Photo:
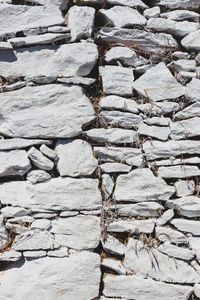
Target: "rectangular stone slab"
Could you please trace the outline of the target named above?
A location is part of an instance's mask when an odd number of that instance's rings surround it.
[[[94,119],[94,111],[87,97],[83,93],[81,88],[77,86],[70,86],[52,84],[50,85],[32,86],[7,93],[0,93],[0,107],[2,118],[0,126],[0,134],[1,134],[11,137],[36,138],[67,138],[79,135],[82,131],[82,125],[87,124]]]

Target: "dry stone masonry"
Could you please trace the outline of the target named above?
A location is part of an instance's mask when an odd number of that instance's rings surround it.
[[[161,300],[200,300],[200,0],[7,0],[0,0],[0,300]]]

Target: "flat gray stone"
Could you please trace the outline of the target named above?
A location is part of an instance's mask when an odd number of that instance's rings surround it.
[[[4,225],[3,221],[3,217],[4,216],[0,215],[0,250],[3,249],[4,249],[9,241],[9,236],[7,231]]]
[[[107,199],[108,198],[111,196],[114,186],[114,182],[112,178],[111,179],[110,175],[106,174],[103,174],[101,178],[102,178],[102,184],[101,189],[102,187],[102,191]]]
[[[167,140],[170,134],[170,128],[168,127],[153,126],[149,126],[144,123],[140,123],[138,127],[138,130],[139,134],[143,135],[148,136],[159,139],[160,140]]]
[[[66,21],[67,25],[70,30],[71,40],[72,42],[77,41],[83,38],[90,38],[92,34],[94,24],[95,16],[95,9],[91,7],[83,6],[72,6],[69,10],[66,16]]]
[[[122,147],[96,147],[95,145],[94,150],[95,156],[101,161],[111,162],[114,161],[125,162],[126,164],[135,166],[139,166],[141,165],[143,160],[143,156],[141,150],[136,148]]]
[[[172,257],[184,260],[190,260],[194,258],[194,252],[186,248],[179,247],[171,244],[169,242],[165,242],[165,243],[161,245],[157,248],[158,250],[159,251],[171,257]]]
[[[34,184],[38,182],[43,182],[49,180],[51,177],[52,176],[45,171],[43,170],[34,170],[30,171],[27,175],[27,180],[33,184]]]
[[[183,120],[175,122],[171,122],[170,126],[171,130],[171,134],[170,135],[172,139],[177,140],[183,139],[189,137],[195,137],[200,135],[200,130],[199,125],[198,127],[200,121],[200,117],[193,117],[193,118],[185,120]]]
[[[193,32],[184,37],[181,41],[181,45],[185,48],[190,51],[200,51],[200,30],[197,30]]]
[[[188,240],[186,236],[182,233],[176,230],[169,227],[156,226],[155,229],[155,234],[156,238],[162,242],[168,242],[176,244],[187,244],[188,242]]]
[[[174,208],[179,214],[179,215],[191,218],[200,216],[200,201],[198,197],[194,196],[187,196],[179,199],[173,200],[168,200],[166,204],[168,208]]]
[[[178,72],[183,71],[188,71],[186,72],[195,71],[196,67],[195,60],[183,59],[179,59],[179,60],[171,62],[168,66],[169,66],[174,70]]]
[[[11,50],[13,48],[11,44],[8,42],[0,42],[0,50]]]
[[[93,154],[91,146],[86,141],[79,139],[72,141],[64,141],[62,140],[57,143],[55,150],[57,154],[58,157],[57,168],[61,176],[68,176],[75,177],[91,175],[94,172],[98,165],[98,161],[95,158]]]
[[[22,258],[22,254],[19,252],[12,250],[8,250],[10,251],[6,251],[2,253],[0,253],[0,262],[15,262],[21,259]]]
[[[41,250],[39,251],[24,251],[23,254],[24,258],[27,259],[25,258],[31,259],[35,259],[43,257],[47,256],[46,255],[46,251]]]
[[[146,118],[142,121],[145,121],[143,122],[149,125],[167,126],[169,126],[169,125],[171,121],[171,119],[166,117],[148,117],[150,118]]]
[[[117,5],[109,9],[100,9],[98,13],[100,17],[104,20],[104,24],[106,24],[106,26],[111,26],[120,28],[121,27],[130,27],[136,25],[142,25],[146,24],[146,20],[137,10],[127,6],[117,6]]]
[[[102,143],[112,143],[117,144],[130,143],[134,143],[136,140],[136,133],[134,130],[130,130],[115,128],[106,129],[102,128],[97,128],[95,129],[91,129],[87,131],[84,132],[86,136],[90,138],[91,140]]]
[[[127,271],[132,274],[145,278],[149,277],[158,281],[162,281],[170,283],[198,283],[200,279],[198,273],[189,265],[185,262],[180,260],[175,260],[171,257],[160,252],[157,249],[149,247],[147,251],[146,245],[141,241],[130,238],[127,247],[125,254],[124,265]],[[187,276],[184,275],[187,274]]]
[[[200,221],[193,220],[181,219],[173,219],[170,223],[174,226],[179,230],[184,232],[189,233],[195,236],[197,236],[199,235],[200,225]]]
[[[107,234],[105,240],[102,239],[101,242],[102,246],[104,250],[105,251],[112,254],[123,256],[125,252],[126,246],[121,242],[117,239],[111,235]]]
[[[101,195],[98,186],[99,182],[95,179],[83,179],[61,178],[55,178],[48,181],[40,183],[33,185],[30,183],[22,181],[15,181],[3,183],[0,185],[1,203],[4,204],[10,204],[14,206],[19,206],[31,209],[37,211],[40,209],[44,212],[46,210],[65,210],[93,210],[101,208]]]
[[[64,10],[67,9],[67,6],[69,2],[69,0],[29,0],[29,2],[37,4],[43,5],[48,7],[55,6],[59,7],[60,10]]]
[[[96,79],[94,78],[87,78],[76,76],[72,77],[70,77],[58,78],[57,81],[58,82],[66,84],[74,84],[86,86],[89,86],[95,83]]]
[[[105,97],[104,97],[100,100],[99,105],[102,109],[122,110],[136,114],[138,113],[137,103],[134,100],[130,99],[129,99],[115,95],[110,95]]]
[[[4,218],[9,218],[20,217],[28,215],[28,210],[24,209],[20,207],[6,206],[2,208],[1,207],[1,212]]]
[[[200,4],[198,0],[193,0],[192,2],[189,0],[179,0],[175,1],[171,0],[158,0],[157,3],[162,6],[163,6],[168,9],[198,9],[200,6]]]
[[[161,299],[166,300],[170,299],[175,300],[188,300],[193,291],[192,287],[170,284],[165,283],[156,281],[151,279],[145,279],[134,275],[124,276],[126,275],[117,276],[105,274],[107,275],[104,278],[104,288],[103,292],[106,297],[101,300],[106,299],[114,296],[113,300],[118,297],[123,300],[130,299],[135,299],[139,300],[150,299],[159,300]]]
[[[134,114],[126,112],[114,111],[101,111],[99,115],[99,118],[101,118],[103,122],[104,122],[109,125],[111,125],[115,127],[125,128],[126,129],[130,129],[139,126],[141,122],[142,124],[142,120],[141,116]]]
[[[63,246],[68,246],[66,247],[72,248],[76,250],[80,250],[95,249],[98,245],[100,241],[101,237],[100,219],[99,217],[87,215],[88,216],[79,215],[72,217],[64,218],[60,218],[56,220],[52,221],[52,227],[51,231],[54,235],[56,240]]]
[[[78,253],[75,253],[68,258],[62,258],[46,257],[33,260],[27,261],[22,265],[21,263],[13,265],[7,269],[1,279],[1,293],[2,299],[9,299],[11,295],[15,295],[15,300],[20,300],[23,298],[31,297],[39,300],[46,299],[53,300],[59,296],[59,300],[70,299],[80,299],[85,300],[92,299],[98,296],[99,292],[99,285],[101,273],[100,270],[100,257],[98,254],[90,252],[82,252]],[[23,286],[21,283],[23,277]],[[77,281],[78,283],[78,289],[77,286]]]
[[[0,177],[13,176],[18,175],[22,176],[26,173],[31,169],[31,165],[26,152],[25,150],[14,150],[10,151],[0,151],[0,159],[1,163],[0,168]]]
[[[70,256],[68,254],[68,248],[66,247],[60,247],[62,248],[51,251],[48,251],[47,254],[49,257],[62,257],[60,258],[65,257],[66,257]]]
[[[73,137],[82,133],[82,125],[87,124],[94,119],[94,111],[87,97],[83,93],[81,88],[77,86],[68,86],[52,84],[51,85],[28,87],[8,93],[0,93],[0,106],[2,110],[3,120],[0,126],[0,133],[4,134],[10,137],[41,138],[51,138],[49,137],[66,138]]]
[[[185,178],[197,176],[200,176],[200,169],[196,166],[189,166],[181,165],[183,166],[177,165],[179,166],[160,167],[158,169],[158,175],[163,178]]]
[[[164,102],[156,102],[152,103],[140,104],[137,106],[139,110],[146,114],[150,114],[156,116],[160,116],[168,114],[174,112],[178,111],[180,108],[179,104],[174,102],[166,101],[162,101]]]
[[[136,169],[132,171],[128,174],[118,176],[115,189],[114,196],[115,201],[119,202],[124,201],[134,202],[153,201],[156,199],[167,201],[174,193],[174,188],[166,184],[166,182],[160,177],[156,177],[150,169],[146,168],[142,168],[140,169]]]
[[[15,52],[6,50],[1,52],[0,71],[0,75],[7,77],[11,76],[14,77],[22,77],[27,76],[31,77],[36,76],[42,77],[40,76],[64,76],[68,77],[73,76],[87,76],[91,71],[95,64],[97,60],[98,56],[97,46],[92,43],[88,43],[87,41],[83,41],[79,43],[65,44],[58,46],[45,45],[37,46],[33,46],[29,48],[20,48]],[[73,53],[73,56],[70,54]]]
[[[174,99],[184,95],[185,88],[180,84],[176,81],[176,80],[172,75],[164,63],[160,63],[148,71],[133,83],[133,88],[137,91],[139,95],[143,96],[143,97],[151,99],[151,101],[160,101]]]
[[[176,113],[174,116],[176,119],[185,119],[195,117],[200,117],[200,102],[197,102],[195,103]],[[199,82],[200,84],[200,79]]]
[[[145,9],[143,13],[145,15],[143,16],[149,19],[150,18],[154,18],[159,17],[160,13],[160,8],[159,6],[155,6],[150,8]]]
[[[9,92],[14,90],[21,89],[21,88],[26,86],[27,85],[26,81],[19,81],[13,84],[9,85],[0,86],[0,92]]]
[[[38,219],[34,221],[33,222],[30,227],[32,230],[37,229],[41,230],[42,231],[49,230],[51,227],[51,222],[49,220],[45,219]]]
[[[173,209],[169,209],[167,210],[157,219],[156,224],[158,226],[162,226],[164,225],[173,218],[174,214],[174,213]]]
[[[99,68],[99,72],[102,78],[103,90],[106,94],[116,94],[120,96],[131,96],[132,94],[132,90],[134,78],[133,71],[131,68],[126,68],[118,66],[111,66],[105,65],[107,66],[100,66]]]
[[[140,220],[136,220],[132,219],[128,220],[122,220],[118,219],[117,221],[114,221],[108,224],[107,227],[107,232],[122,233],[126,232],[133,233],[144,233],[149,234],[153,232],[155,225],[155,221],[154,219]]]
[[[130,172],[131,168],[132,167],[125,164],[119,163],[108,163],[110,162],[106,163],[100,165],[100,169],[102,173],[126,173]]]
[[[108,3],[112,5],[120,5],[134,7],[147,8],[147,6],[143,1],[139,0],[108,0]]]
[[[195,182],[192,180],[188,181],[190,180],[180,180],[178,181],[174,184],[176,189],[176,193],[178,197],[180,197],[189,196],[193,194],[195,190]]]
[[[123,265],[121,261],[119,260],[118,260],[111,258],[104,258],[101,263],[101,266],[112,271],[114,271],[114,273],[116,273],[120,275],[126,275],[126,270]]]
[[[152,160],[160,158],[166,158],[178,156],[185,154],[200,154],[200,141],[188,140],[175,141],[171,140],[171,141],[164,142],[158,141],[152,141],[150,142],[148,141],[143,144],[143,149],[145,153],[147,160]]]
[[[148,28],[157,32],[164,32],[170,34],[171,34],[177,37],[182,38],[191,33],[197,30],[198,28],[199,27],[197,22],[180,21],[178,22],[173,20],[161,18],[150,18],[147,22],[147,28]]]
[[[200,100],[200,80],[195,78],[193,78],[189,84],[187,84],[185,92],[185,95],[186,99],[192,102],[199,102]]]
[[[28,156],[34,165],[40,169],[45,170],[52,170],[54,166],[54,163],[49,159],[42,154],[39,150],[34,147],[31,147],[29,151],[27,153]]]
[[[40,147],[40,152],[46,156],[51,159],[56,160],[57,156],[56,152],[44,144],[43,143]]]

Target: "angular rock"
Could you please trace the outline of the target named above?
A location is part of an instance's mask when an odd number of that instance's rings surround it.
[[[24,209],[20,207],[6,206],[2,208],[1,207],[1,212],[4,218],[9,218],[22,217],[28,215],[28,210]]]
[[[94,172],[98,165],[98,161],[95,159],[93,155],[91,146],[85,141],[80,139],[72,141],[59,141],[56,146],[55,150],[57,154],[58,157],[57,168],[61,176],[69,176],[74,177],[90,175]]]
[[[131,168],[131,166],[127,166],[126,164],[118,163],[103,163],[105,164],[101,164],[100,167],[101,172],[106,173],[126,173],[130,172]]]
[[[138,56],[134,50],[127,47],[116,46],[118,47],[113,47],[109,50],[108,51],[104,57],[105,61],[109,63],[115,61],[119,61],[123,64],[128,66],[137,67],[143,65],[144,65],[149,61],[141,56]]]
[[[0,92],[7,92],[19,89],[25,86],[26,86],[27,82],[26,84],[26,81],[19,81],[13,84],[9,85],[0,86]]]
[[[38,209],[45,210],[93,210],[101,208],[101,196],[98,187],[99,182],[95,179],[83,179],[61,178],[55,178],[48,181],[40,183],[33,185],[30,183],[22,181],[16,181],[3,183],[0,185],[1,203],[4,204],[10,204],[14,206],[19,206],[27,208],[38,211]]]
[[[147,160],[152,160],[164,157],[165,158],[179,156],[185,154],[200,154],[200,142],[198,141],[189,140],[175,141],[171,140],[171,141],[164,142],[158,141],[152,141],[150,142],[148,141],[143,144],[143,149],[145,153]]]
[[[196,297],[200,298],[200,284],[197,284],[197,282],[194,286],[194,293],[196,296]]]
[[[174,116],[176,119],[185,119],[195,117],[200,117],[200,102],[197,102],[195,103],[176,113]],[[200,81],[199,82],[200,84]],[[186,89],[187,91],[187,88]]]
[[[178,72],[182,71],[186,71],[190,72],[191,71],[195,71],[196,67],[195,62],[195,60],[182,59],[178,59],[180,60],[174,61],[168,65],[171,67],[171,68]]]
[[[183,139],[187,137],[192,137],[199,136],[200,134],[200,130],[198,126],[198,125],[200,121],[200,117],[193,117],[193,118],[181,121],[173,122],[170,124],[171,130],[171,138],[177,140]]]
[[[49,230],[51,226],[51,222],[49,220],[45,219],[40,219],[36,220],[32,223],[30,227],[33,231],[35,229],[44,230]]]
[[[188,180],[186,181],[182,181],[180,180],[175,183],[176,193],[178,197],[182,197],[192,195],[194,193],[195,189],[195,182],[193,180],[189,181]]]
[[[155,225],[155,221],[154,219],[140,220],[136,220],[132,219],[134,220],[120,220],[114,221],[107,225],[107,232],[117,232],[122,233],[126,232],[133,233],[144,233],[149,234],[153,232]]]
[[[140,95],[147,98],[151,99],[151,101],[159,101],[168,100],[180,97],[180,96],[184,95],[184,91],[185,89],[182,85],[177,82],[168,69],[165,65],[164,63],[159,63],[154,67],[150,70],[148,71],[133,83],[133,87],[138,93]]]
[[[143,160],[143,156],[141,150],[136,148],[122,147],[94,147],[94,152],[96,157],[101,161],[105,161],[110,162],[114,161],[125,162],[126,164],[135,166],[139,166],[141,165]]]
[[[29,0],[28,2],[34,3],[36,4],[43,5],[48,7],[53,6],[58,6],[60,10],[64,10],[67,9],[68,4],[69,0]]]
[[[127,6],[123,7],[124,6],[117,6],[117,5],[109,9],[100,9],[98,13],[101,18],[103,18],[104,22],[107,26],[111,26],[120,28],[121,27],[132,27],[135,25],[142,25],[146,24],[146,20],[137,10]]]
[[[23,256],[26,258],[36,259],[41,257],[45,257],[46,255],[46,251],[40,250],[42,251],[25,251],[23,252]]]
[[[174,192],[174,188],[166,184],[166,182],[160,177],[156,177],[150,169],[146,168],[142,168],[140,169],[136,169],[126,175],[122,175],[118,176],[115,189],[114,196],[115,201],[119,202],[123,201],[136,202],[150,201],[161,200],[168,200],[172,196]]]
[[[144,123],[140,123],[138,129],[139,134],[147,136],[149,136],[162,140],[167,140],[170,133],[170,128],[168,127],[150,126],[149,126]]]
[[[102,109],[116,109],[125,111],[130,112],[136,114],[138,113],[137,103],[134,100],[125,98],[115,95],[111,95],[102,98],[99,104]]]
[[[114,182],[111,177],[107,174],[103,174],[102,177],[102,185],[101,187],[104,194],[106,198],[109,198],[112,193],[114,186]]]
[[[154,217],[159,216],[159,215],[164,209],[165,208],[161,205],[155,202],[140,202],[142,203],[132,204],[126,204],[109,206],[108,208],[109,210],[113,210],[118,216],[125,217],[139,217],[137,216],[146,217]]]
[[[194,258],[194,252],[186,248],[179,247],[171,244],[168,242],[163,243],[165,244],[160,245],[157,249],[161,252],[171,257],[173,257],[184,260],[190,260]]]
[[[30,298],[39,300],[46,299],[52,300],[58,297],[60,300],[69,299],[77,299],[88,300],[97,297],[99,292],[99,285],[101,273],[100,272],[100,257],[96,253],[88,252],[81,252],[79,253],[75,253],[68,258],[60,258],[46,257],[28,261],[26,261],[22,266],[21,263],[13,265],[4,273],[1,279],[1,295],[2,299],[9,299],[11,295],[15,295],[15,300],[18,300]],[[21,283],[23,277],[23,286]]]
[[[199,276],[197,272],[190,266],[185,262],[180,260],[176,260],[160,252],[157,249],[149,247],[147,250],[147,247],[142,241],[135,240],[130,237],[125,254],[124,265],[128,273],[130,273],[144,278],[149,277],[158,281],[162,281],[170,283],[196,283],[200,281]],[[187,276],[184,275],[187,274]]]
[[[65,44],[58,46],[52,46],[48,45],[44,46],[35,46],[28,48],[20,48],[14,53],[11,51],[6,50],[1,52],[0,71],[0,75],[7,77],[11,76],[16,77],[22,77],[27,76],[31,77],[36,76],[40,77],[42,76],[64,76],[68,77],[73,76],[86,76],[90,73],[94,66],[97,60],[98,56],[97,46],[92,43],[88,43],[87,40],[79,43]],[[73,56],[70,54],[73,53]]]
[[[124,275],[126,274],[126,270],[122,264],[120,260],[118,260],[110,258],[104,258],[101,263],[101,266],[107,269],[109,269],[120,275]]]
[[[57,138],[66,138],[73,137],[80,134],[82,131],[82,126],[94,119],[94,111],[87,97],[83,93],[80,87],[76,86],[68,86],[52,84],[44,86],[26,87],[23,89],[3,94],[0,93],[0,106],[2,110],[3,120],[0,126],[0,133],[4,134],[11,137],[42,138],[56,137]]]
[[[71,40],[72,42],[77,41],[83,38],[90,38],[92,34],[94,24],[95,16],[95,9],[91,7],[83,6],[72,6],[69,10],[66,16],[66,19],[67,25],[70,30]]]
[[[59,78],[58,77],[57,82],[69,84],[74,84],[86,86],[89,86],[95,83],[96,79],[94,78],[89,78],[83,77],[76,76],[72,77],[67,77]]]
[[[163,242],[167,242],[167,241],[171,243],[178,244],[187,244],[188,242],[187,237],[182,233],[176,230],[169,227],[165,227],[157,226],[155,228],[155,232],[156,238]]]
[[[47,254],[48,256],[53,257],[62,257],[60,258],[65,257],[66,257],[70,256],[68,254],[68,248],[64,247],[61,248],[53,251],[48,251]]]
[[[158,0],[157,3],[162,6],[163,6],[168,9],[198,9],[200,6],[200,4],[198,0],[192,0],[194,1],[186,0],[179,0],[175,1],[171,0]]]
[[[186,36],[181,40],[181,45],[189,51],[200,51],[200,30],[195,30],[197,31],[192,32]]]
[[[183,219],[173,219],[170,223],[175,226],[178,230],[183,231],[189,233],[190,233],[195,236],[195,235],[197,236],[199,235],[200,225],[200,221],[191,220]]]
[[[199,102],[200,100],[200,81],[199,79],[193,78],[191,82],[186,86],[185,95],[186,99],[192,102]]]
[[[144,17],[149,18],[154,18],[159,17],[160,13],[160,8],[159,6],[155,6],[150,8],[145,9],[143,15],[144,13]]]
[[[6,251],[2,253],[0,253],[0,262],[15,262],[21,259],[22,255],[21,253],[13,250],[8,250],[10,251]]]
[[[68,27],[58,26],[51,26],[53,27],[49,27],[47,30],[47,32],[52,33],[65,33],[70,32],[70,29]]]
[[[43,143],[40,147],[40,152],[42,153],[49,158],[55,160],[57,157],[56,152],[44,144]]]
[[[116,128],[107,129],[101,128],[97,128],[95,129],[91,129],[87,131],[84,132],[88,138],[89,137],[92,140],[97,142],[104,143],[113,143],[117,144],[130,143],[134,143],[136,140],[136,132],[133,130],[128,130]]]
[[[128,276],[121,275],[121,276],[106,275],[104,278],[104,288],[103,292],[105,296],[110,297],[120,297],[120,299],[123,297],[127,299],[133,299],[141,300],[148,299],[161,300],[159,299],[168,300],[169,298],[172,300],[188,300],[193,291],[192,287],[171,284],[155,281],[151,279],[145,279],[134,275]]]
[[[142,123],[142,118],[139,116],[131,113],[116,111],[102,111],[101,113],[100,111],[99,118],[104,122],[109,125],[111,125],[114,127],[119,127],[127,129],[135,128],[133,127],[139,126],[140,123]]]
[[[27,155],[26,151],[22,150],[13,150],[11,151],[0,151],[0,159],[1,163],[0,168],[0,177],[13,176],[18,175],[22,176],[26,173],[31,169],[31,165]]]
[[[54,163],[46,157],[38,150],[34,147],[30,147],[32,148],[27,152],[28,156],[36,167],[37,167],[44,170],[52,170],[54,166]]]
[[[156,224],[158,226],[162,226],[164,225],[173,218],[174,214],[174,213],[173,209],[169,209],[166,211],[157,219]]]
[[[0,42],[0,50],[11,50],[13,48],[11,44],[8,42]]]
[[[145,9],[143,8],[147,8],[147,6],[143,1],[139,0],[108,0],[108,3],[112,5],[121,5],[133,7],[137,7],[135,8],[139,7]]]
[[[178,111],[180,107],[178,103],[171,102],[167,101],[162,101],[164,102],[158,102],[142,104],[138,105],[138,109],[144,113],[147,114],[156,115],[154,116],[166,115],[166,114]]]
[[[104,241],[102,238],[101,243],[104,250],[105,251],[112,254],[117,255],[123,256],[125,252],[126,246],[124,244],[114,237],[108,234],[105,239]]]
[[[173,20],[161,18],[150,18],[147,22],[147,28],[148,28],[157,32],[164,32],[170,34],[171,34],[177,37],[182,38],[198,29],[198,23],[196,22],[191,22],[185,21],[177,22]]]
[[[3,220],[3,216],[0,215],[0,250],[1,250],[5,247],[6,247],[7,244],[9,240],[9,236],[7,231],[4,225]]]
[[[27,180],[33,184],[34,184],[38,182],[43,182],[49,180],[51,177],[52,176],[45,171],[43,170],[34,170],[30,171],[27,175]]]
[[[103,91],[107,94],[116,94],[122,96],[131,96],[132,94],[132,90],[134,78],[133,71],[131,68],[125,68],[118,66],[100,66],[99,68],[99,72],[102,77],[103,89]]]
[[[167,126],[169,125],[171,120],[170,118],[162,117],[150,117],[152,118],[148,117],[150,118],[146,118],[144,119],[144,123],[145,123],[149,125]]]
[[[52,227],[51,231],[55,236],[56,241],[58,241],[62,246],[66,246],[73,249],[80,250],[95,249],[98,245],[100,241],[101,237],[100,218],[95,216],[88,216],[79,215],[74,217],[64,218],[60,218],[56,220],[52,221]]]
[[[158,175],[163,178],[186,178],[196,176],[200,176],[200,169],[196,166],[187,166],[183,165],[181,166],[177,166],[163,167],[159,167],[158,170]]]

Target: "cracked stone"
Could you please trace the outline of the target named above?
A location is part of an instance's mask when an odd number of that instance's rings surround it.
[[[54,166],[54,163],[46,157],[38,150],[34,147],[30,147],[32,148],[27,152],[28,157],[30,158],[34,165],[40,169],[47,170],[52,170]]]
[[[197,236],[199,235],[200,225],[200,221],[191,220],[183,219],[173,219],[170,223],[175,226],[178,230],[185,232],[190,233],[195,236],[195,235]]]
[[[155,225],[155,220],[153,219],[142,220],[138,220],[132,219],[134,220],[120,220],[114,221],[107,225],[107,231],[110,232],[119,232],[140,233],[144,233],[149,234],[153,232]]]
[[[176,230],[169,227],[156,226],[155,228],[155,232],[156,238],[158,238],[160,241],[165,242],[169,241],[170,243],[179,244],[187,244],[188,242],[188,240],[186,236],[182,233]]]
[[[103,122],[104,122],[109,125],[122,128],[129,129],[139,126],[142,122],[142,118],[139,116],[135,114],[126,112],[114,111],[101,111],[99,115],[99,118],[103,120]]]

